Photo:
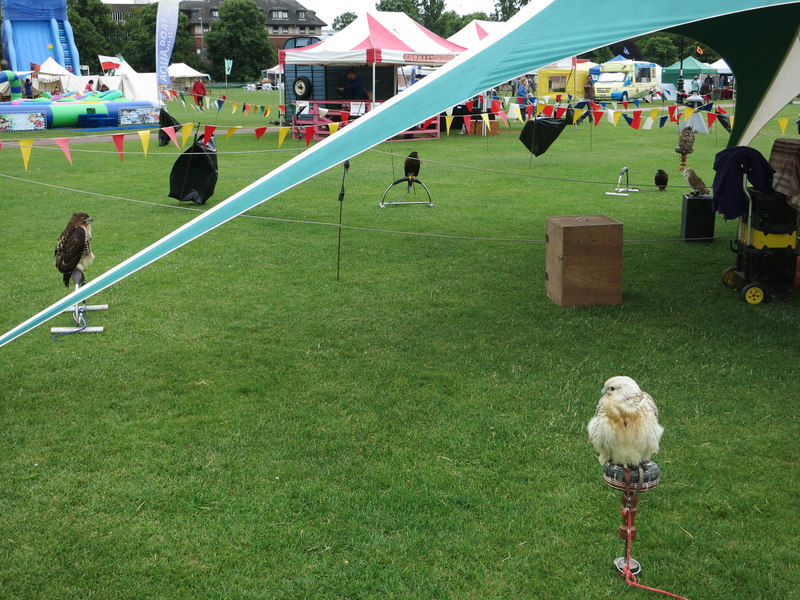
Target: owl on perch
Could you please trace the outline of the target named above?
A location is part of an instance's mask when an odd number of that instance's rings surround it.
[[[651,459],[652,455],[658,452],[660,439],[665,429],[658,423],[658,408],[650,395],[642,391],[634,380],[626,376],[616,376],[606,381],[594,416],[588,424],[588,435],[594,447],[598,452],[600,464],[610,462],[632,467]]]

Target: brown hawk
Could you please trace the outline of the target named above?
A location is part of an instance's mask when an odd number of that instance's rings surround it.
[[[66,287],[69,287],[70,278],[74,280],[76,284],[81,285],[85,284],[85,271],[95,258],[91,248],[91,226],[92,218],[85,212],[75,212],[72,216],[68,224],[58,240],[55,249],[55,266],[63,275],[63,281]]]
[[[642,391],[634,380],[625,376],[615,376],[606,382],[594,416],[588,424],[588,433],[593,446],[599,453],[599,461],[602,465],[608,461],[631,467],[649,459],[659,450],[659,442],[664,429],[658,422],[658,409],[650,395]]]
[[[419,176],[421,162],[418,156],[418,151],[412,151],[404,161],[404,167],[405,177],[409,179],[408,183],[409,189],[411,189],[413,180]]]

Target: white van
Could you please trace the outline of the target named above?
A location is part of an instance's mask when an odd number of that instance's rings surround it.
[[[660,68],[655,63],[640,61],[628,60],[624,61],[611,61],[602,64],[600,77],[595,83],[595,99],[602,101],[612,100],[617,101],[625,101],[644,97],[656,92],[659,88]]]

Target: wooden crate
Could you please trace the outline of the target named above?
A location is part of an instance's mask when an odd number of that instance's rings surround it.
[[[546,291],[548,296],[561,306],[587,306],[620,304],[622,300],[622,247],[623,227],[621,223],[604,215],[546,217]]]
[[[473,117],[470,122],[470,135],[499,135],[499,121],[490,119],[488,128],[482,118],[475,118]]]

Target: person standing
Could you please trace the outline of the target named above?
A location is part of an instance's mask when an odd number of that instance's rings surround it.
[[[204,99],[207,93],[206,88],[202,80],[197,76],[194,83],[192,87],[192,93],[194,97],[196,104],[200,110],[203,110],[204,103]]]
[[[33,97],[32,84],[30,78],[26,78],[24,85],[24,97],[30,99],[34,98]]]
[[[346,79],[349,81],[343,86],[338,87],[338,90],[344,99],[364,100],[369,98],[369,94],[365,88],[359,76],[355,72],[353,68],[348,68],[346,72]]]

